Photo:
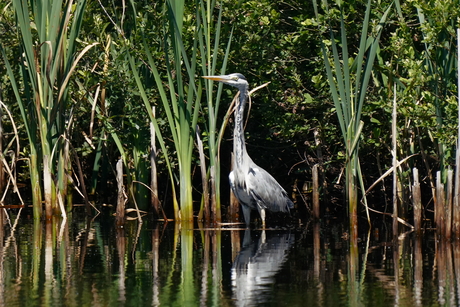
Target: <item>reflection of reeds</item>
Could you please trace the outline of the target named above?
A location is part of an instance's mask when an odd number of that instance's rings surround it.
[[[422,302],[423,282],[423,265],[422,244],[422,240],[420,236],[415,236],[414,241],[414,251],[413,249],[414,257],[413,267],[414,273],[414,300],[415,306],[423,306]]]
[[[209,291],[208,286],[209,261],[210,255],[209,253],[210,249],[211,240],[209,231],[200,231],[201,233],[202,242],[203,246],[203,266],[201,278],[201,290],[202,290],[200,298],[200,306],[206,306],[207,299],[207,295]]]
[[[125,232],[124,228],[117,228],[116,233],[116,243],[118,255],[118,270],[119,274],[118,281],[118,301],[122,304],[124,304],[126,300],[125,281],[126,270],[125,266],[126,248],[125,236]]]
[[[53,273],[54,266],[53,251],[54,238],[53,234],[54,218],[53,221],[46,221],[45,226],[45,239],[44,262],[44,273],[45,277],[44,288],[44,294],[42,297],[45,305],[50,306],[52,305],[52,294],[54,274]]]
[[[454,270],[450,273],[454,275],[455,279],[456,290],[455,288],[453,293],[457,293],[457,306],[460,305],[460,254],[460,246],[457,241],[455,241],[451,244],[453,244],[453,260]],[[459,33],[460,36],[460,30],[458,33]]]
[[[350,237],[350,241],[348,259],[348,269],[347,276],[348,274],[347,285],[347,289],[351,306],[358,306],[360,298],[359,292],[360,290],[358,277],[359,269],[359,255],[357,238]]]
[[[152,232],[152,288],[153,286],[152,293],[152,306],[159,306],[160,304],[159,294],[160,290],[159,273],[159,262],[160,254],[159,256],[160,248],[159,250],[160,242],[160,238],[159,225],[156,225],[155,229]]]
[[[455,297],[454,284],[453,276],[452,272],[454,272],[453,268],[452,259],[452,244],[448,241],[442,239],[436,242],[435,260],[436,258],[434,269],[437,274],[438,288],[438,301],[441,306],[445,305],[449,306],[456,306],[449,300]]]
[[[186,230],[182,230],[180,235],[181,241],[180,240],[181,250],[181,275],[182,275],[180,288],[181,290],[182,306],[190,306],[195,303],[194,279],[193,277],[194,273],[193,254],[193,231]]]
[[[277,299],[289,297],[293,306],[302,300],[314,298],[317,306],[333,306],[338,295],[342,306],[368,306],[375,297],[382,297],[386,302],[378,302],[377,306],[389,305],[400,306],[457,305],[460,280],[460,250],[457,243],[444,240],[431,240],[413,235],[403,235],[394,239],[390,230],[379,237],[392,238],[388,242],[368,235],[358,244],[338,239],[335,245],[327,230],[314,223],[311,234],[307,231],[294,241],[289,233],[279,230],[253,231],[253,235],[240,241],[241,230],[208,228],[195,231],[179,229],[159,229],[164,225],[154,225],[154,229],[140,229],[136,223],[126,223],[126,227],[105,234],[100,225],[91,220],[68,225],[64,221],[57,219],[51,223],[36,222],[33,227],[21,225],[20,232],[15,227],[16,221],[0,231],[0,238],[7,237],[0,248],[3,258],[0,267],[0,285],[5,291],[0,293],[0,301],[9,306],[22,292],[49,305],[82,306],[142,306],[146,301],[153,306],[232,306],[247,303],[243,297],[252,291],[254,303],[264,304],[266,299]],[[301,241],[309,243],[307,249],[294,246]],[[230,243],[234,246],[233,252],[240,254],[232,260]],[[242,291],[237,301],[234,296],[238,289]],[[17,240],[7,233],[11,228]],[[58,228],[63,229],[57,237]],[[230,278],[236,281],[232,286]]]
[[[31,295],[37,297],[39,296],[39,288],[41,280],[40,279],[41,265],[42,237],[42,224],[40,220],[34,219],[33,241],[33,245],[32,268],[32,283],[33,285],[31,291]]]
[[[5,270],[0,272],[0,283],[3,273],[5,292],[0,292],[0,303],[3,298],[8,307],[14,293],[28,293],[32,297],[38,297],[50,305],[62,304],[68,306],[117,306],[122,304],[132,306],[146,301],[153,306],[235,306],[234,288],[230,288],[230,268],[226,261],[232,262],[230,245],[234,239],[235,253],[241,243],[236,235],[243,232],[233,229],[202,229],[198,231],[190,231],[177,228],[162,231],[162,225],[154,225],[154,230],[136,228],[137,224],[128,222],[123,231],[115,230],[105,235],[101,235],[101,227],[97,222],[75,223],[68,227],[60,220],[48,225],[41,223],[16,231],[17,242],[7,233],[11,226],[4,228],[7,238],[4,245],[0,246],[4,258],[1,264]],[[369,305],[375,297],[383,297],[388,305],[402,306],[456,305],[460,266],[460,248],[448,241],[436,242],[417,236],[408,235],[386,242],[373,237],[363,237],[355,249],[348,249],[349,243],[338,238],[340,244],[332,244],[325,226],[322,230],[319,224],[315,224],[311,232],[306,232],[304,237],[296,236],[296,242],[308,240],[309,248],[287,248],[282,257],[266,252],[276,245],[270,238],[276,231],[266,230],[266,239],[261,232],[255,231],[251,239],[245,242],[251,244],[256,243],[249,258],[251,269],[258,268],[262,271],[254,276],[254,280],[264,282],[267,298],[279,298],[278,290],[283,289],[281,295],[293,300],[292,305],[298,300],[314,297],[317,306],[333,306],[332,295],[340,295],[342,305]],[[41,246],[26,243],[28,236],[36,238],[41,229]],[[285,259],[285,264],[280,267],[273,269],[274,259]],[[284,273],[275,278],[269,277],[270,269]],[[4,254],[8,251],[18,250],[18,254]],[[387,235],[382,233],[380,237],[392,237],[389,230]],[[266,266],[255,260],[267,260]],[[38,262],[31,269],[30,260]],[[64,229],[58,239],[58,228]],[[80,268],[79,261],[84,261],[84,268]],[[35,286],[36,290],[30,290],[29,286]],[[369,252],[368,258],[366,248],[369,244]],[[376,306],[384,306],[380,301]]]

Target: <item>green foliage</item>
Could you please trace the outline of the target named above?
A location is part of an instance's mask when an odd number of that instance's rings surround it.
[[[404,137],[399,140],[399,147],[404,150],[400,153],[402,157],[423,151],[431,158],[425,161],[418,159],[424,165],[428,165],[427,173],[437,169],[446,170],[453,162],[453,153],[456,141],[457,113],[457,103],[455,98],[457,90],[457,80],[455,63],[456,59],[456,37],[455,30],[460,13],[457,3],[449,1],[411,1],[401,3],[401,9],[383,40],[375,75],[376,89],[370,94],[374,95],[374,106],[369,106],[368,110],[380,119],[371,125],[383,130],[391,116],[388,97],[391,97],[391,82],[396,82],[400,90],[397,92],[399,121],[398,125]],[[383,145],[388,144],[389,135],[382,135],[383,139],[379,143]],[[382,111],[378,111],[378,106]]]

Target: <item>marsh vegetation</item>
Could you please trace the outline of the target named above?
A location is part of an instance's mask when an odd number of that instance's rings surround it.
[[[0,305],[15,306],[114,306],[152,305],[187,306],[299,305],[330,306],[368,304],[379,306],[459,306],[460,256],[457,239],[460,233],[459,106],[458,47],[460,7],[456,1],[314,1],[156,1],[13,0],[0,2],[0,262]],[[249,229],[241,228],[241,215],[228,186],[234,123],[231,116],[234,91],[200,77],[234,72],[243,73],[254,89],[245,126],[246,149],[255,162],[274,176],[296,203],[289,220],[268,215],[266,229],[260,229],[257,217]]]

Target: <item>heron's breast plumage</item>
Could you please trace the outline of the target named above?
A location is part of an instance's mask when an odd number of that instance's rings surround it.
[[[235,196],[238,200],[240,204],[248,206],[253,209],[256,209],[256,205],[253,198],[248,191],[246,182],[245,181],[243,176],[236,170],[230,172],[229,177],[230,185],[233,192]]]

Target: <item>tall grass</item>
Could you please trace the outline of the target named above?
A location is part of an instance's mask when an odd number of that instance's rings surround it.
[[[197,123],[201,96],[201,90],[195,86],[195,74],[197,51],[195,40],[190,61],[186,53],[182,39],[182,26],[184,1],[167,1],[165,11],[168,17],[168,25],[165,29],[165,35],[169,43],[165,43],[166,74],[167,84],[163,84],[163,77],[157,68],[157,64],[152,55],[148,44],[144,39],[143,48],[147,57],[147,63],[154,78],[169,126],[179,167],[177,178],[170,163],[169,151],[166,146],[156,118],[153,114],[151,103],[146,94],[144,84],[140,77],[138,68],[141,64],[132,56],[128,58],[135,79],[150,119],[155,129],[157,138],[165,156],[172,184],[175,219],[188,222],[193,221],[192,180],[192,156],[194,145],[195,128]],[[180,206],[176,198],[175,185],[178,177]],[[185,69],[185,76],[181,73]],[[185,89],[188,84],[188,93]]]
[[[30,148],[29,161],[29,168],[33,195],[34,217],[38,219],[41,215],[42,189],[43,187],[46,215],[49,219],[57,207],[58,195],[63,196],[67,193],[68,177],[70,170],[69,142],[73,111],[68,98],[68,87],[70,78],[79,60],[95,44],[86,46],[80,53],[76,54],[76,46],[86,4],[85,0],[75,3],[71,0],[42,0],[36,1],[12,0],[20,35],[20,51],[21,57],[18,62],[10,63],[2,47],[2,52],[9,77],[27,134]],[[20,74],[15,73],[19,66]]]
[[[213,81],[205,79],[208,120],[209,169],[211,189],[211,211],[214,215],[214,222],[221,222],[220,180],[220,158],[219,151],[222,134],[218,130],[217,122],[223,83],[219,83],[219,89],[216,97],[214,98],[212,89]],[[223,5],[219,5],[219,13],[216,23],[213,18],[213,12],[216,5],[216,1],[200,1],[200,6],[197,6],[197,25],[201,23],[200,31],[198,33],[201,56],[204,64],[201,66],[203,75],[216,75],[217,65],[219,58],[220,40],[222,28],[222,15]],[[225,74],[230,50],[233,31],[232,27],[225,50],[224,58],[220,70],[219,74]]]
[[[199,71],[197,64],[202,63],[202,72],[208,74],[215,71],[219,46],[221,7],[214,37],[214,46],[212,41],[211,30],[213,26],[212,14],[217,2],[196,1],[196,17],[193,36],[193,43],[188,45],[183,39],[183,32],[186,28],[183,24],[185,1],[167,1],[165,7],[166,19],[164,52],[165,56],[166,71],[160,71],[158,63],[153,57],[148,43],[143,40],[143,50],[147,56],[146,62],[154,78],[162,108],[161,112],[165,114],[174,146],[174,151],[167,148],[156,117],[152,112],[152,103],[146,95],[146,86],[140,76],[139,69],[145,62],[137,61],[133,56],[129,56],[129,62],[147,112],[155,130],[161,148],[165,156],[172,184],[175,219],[187,222],[193,221],[192,180],[193,152],[195,148],[195,137],[198,118],[201,107],[202,89],[195,79]],[[213,184],[212,189],[213,209],[215,220],[220,221],[218,146],[216,127],[216,122],[218,106],[213,105],[212,91],[208,91],[209,135],[210,159],[211,163],[210,172]],[[178,170],[174,169],[171,163],[171,151],[175,153],[178,164]],[[179,201],[176,194],[176,183],[179,188]],[[224,67],[229,54],[227,50],[224,62]]]
[[[349,56],[347,32],[344,20],[344,7],[340,6],[341,15],[340,26],[340,39],[336,38],[330,24],[329,30],[331,51],[326,48],[325,42],[321,40],[321,46],[324,58],[326,71],[331,93],[339,122],[346,151],[345,172],[345,177],[350,219],[350,229],[352,238],[356,237],[358,221],[357,216],[358,192],[358,184],[364,193],[364,189],[359,160],[359,144],[362,129],[364,124],[361,120],[361,113],[366,96],[366,92],[371,76],[374,60],[377,54],[380,36],[390,8],[385,11],[379,22],[375,37],[370,36],[369,31],[371,8],[371,1],[369,0],[367,6],[363,22],[358,54],[354,58]],[[318,5],[317,1],[313,0],[315,15],[319,19]],[[323,2],[325,11],[328,11],[327,2]]]

